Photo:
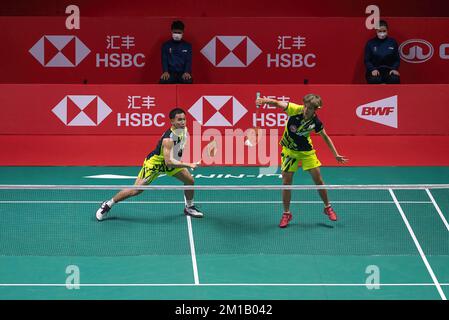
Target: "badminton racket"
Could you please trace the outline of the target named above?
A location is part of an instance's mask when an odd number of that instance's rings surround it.
[[[260,106],[256,103],[255,108],[256,106],[255,119],[253,117],[253,127],[247,130],[246,138],[245,141],[245,145],[249,147],[253,147],[257,145],[260,140],[261,130],[259,126],[258,127],[257,122],[259,118],[260,110],[261,106]],[[256,100],[260,98],[260,92],[256,92]]]

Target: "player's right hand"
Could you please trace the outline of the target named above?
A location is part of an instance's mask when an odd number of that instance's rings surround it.
[[[345,163],[349,161],[349,159],[344,156],[340,155],[337,155],[336,158],[337,162],[341,163]]]
[[[261,98],[257,98],[259,99],[256,99],[255,103],[258,107],[259,106],[265,103],[265,99]]]

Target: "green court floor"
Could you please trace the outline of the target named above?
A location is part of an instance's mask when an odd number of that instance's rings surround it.
[[[183,191],[152,190],[114,206],[106,220],[101,222],[95,221],[95,212],[102,201],[111,198],[116,190],[0,190],[0,299],[99,299],[204,300],[249,299],[285,300],[308,299],[414,299],[444,300],[449,294],[449,189],[421,190],[329,190],[330,198],[339,217],[338,222],[330,222],[322,212],[322,204],[316,190],[295,190],[292,194],[293,221],[285,230],[278,227],[282,206],[280,191],[262,190],[197,190],[194,199],[205,213],[203,220],[183,216]],[[139,169],[135,167],[0,167],[0,184],[91,185],[131,185]],[[327,184],[449,184],[449,167],[322,167],[322,173]],[[254,167],[207,167],[193,171],[197,185],[281,185],[279,174]],[[297,172],[294,184],[312,184],[307,173]],[[161,185],[180,185],[177,180],[164,176],[154,183]]]

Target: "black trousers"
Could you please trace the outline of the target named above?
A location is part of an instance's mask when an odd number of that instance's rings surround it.
[[[368,70],[366,73],[366,79],[368,84],[384,84],[382,83],[389,84],[400,84],[400,77],[396,75],[392,74],[391,75],[389,74],[391,70],[389,69],[378,69],[380,74],[377,76],[373,76]]]

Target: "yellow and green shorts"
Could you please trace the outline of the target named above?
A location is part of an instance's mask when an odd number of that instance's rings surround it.
[[[281,170],[284,172],[296,172],[298,169],[299,163],[301,163],[303,171],[309,170],[317,167],[321,166],[321,162],[319,160],[316,155],[316,150],[306,151],[296,151],[283,147],[281,154]]]
[[[183,170],[183,168],[168,168],[163,158],[161,159],[156,156],[152,156],[151,158],[145,160],[139,173],[138,176],[139,179],[144,179],[146,180],[145,184],[150,184],[161,174],[167,174],[168,176],[172,176]]]

